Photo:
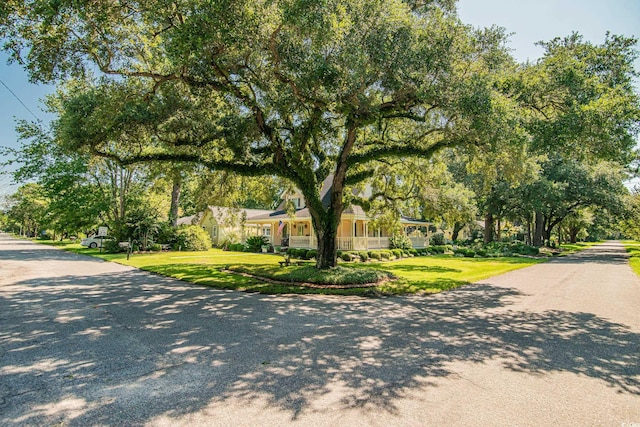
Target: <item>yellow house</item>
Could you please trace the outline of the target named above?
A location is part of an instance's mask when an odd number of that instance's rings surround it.
[[[261,233],[267,236],[274,246],[284,246],[313,249],[317,248],[317,240],[313,229],[311,215],[306,207],[304,198],[300,192],[283,194],[281,203],[276,211],[248,217],[245,224],[257,230],[269,231]],[[337,249],[342,250],[356,250],[381,249],[389,247],[389,235],[385,229],[375,229],[369,225],[371,220],[360,206],[350,206],[342,214],[337,234]],[[403,217],[400,222],[405,232],[410,238],[414,248],[420,248],[428,246],[429,222]],[[332,179],[330,175],[324,182],[320,194],[324,204],[328,204],[330,197],[330,188]],[[290,216],[284,208],[289,201],[295,208],[295,214]]]
[[[258,235],[265,236],[271,245],[313,249],[317,248],[317,240],[313,229],[311,215],[306,207],[304,198],[300,192],[283,193],[281,203],[276,210],[240,209],[212,206],[197,215],[180,219],[179,224],[196,224],[208,231],[215,246],[227,241],[232,242],[245,242],[248,236]],[[376,229],[371,226],[371,220],[360,206],[350,206],[343,212],[337,234],[337,249],[342,250],[354,250],[385,249],[389,247],[389,233],[384,229]],[[400,223],[405,233],[410,239],[414,248],[421,248],[429,246],[429,222],[406,217],[402,217]],[[324,203],[328,203],[330,196],[331,176],[324,181],[320,194]],[[295,214],[290,215],[285,208],[291,202],[295,208]]]

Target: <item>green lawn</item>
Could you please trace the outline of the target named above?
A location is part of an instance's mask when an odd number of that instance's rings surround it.
[[[86,254],[194,283],[222,289],[230,289],[266,293],[330,294],[349,295],[370,295],[416,293],[436,293],[527,266],[543,262],[544,258],[511,257],[493,258],[463,258],[447,255],[407,258],[395,261],[379,263],[341,263],[341,265],[356,269],[371,268],[390,273],[399,279],[384,283],[374,288],[322,289],[267,283],[248,277],[222,272],[223,268],[240,265],[250,272],[285,272],[299,276],[305,274],[312,262],[308,262],[301,266],[280,267],[278,262],[284,260],[280,255],[227,252],[217,249],[201,252],[168,252],[149,254],[134,254],[128,261],[125,254],[100,254],[98,250],[83,248],[78,244],[68,244],[64,249],[79,253]]]
[[[640,242],[636,241],[623,241],[626,251],[630,254],[629,262],[630,266],[636,274],[640,276]]]
[[[595,242],[587,242],[569,243],[561,244],[560,247],[562,250],[562,255],[566,255],[574,253],[588,248],[603,242],[601,241],[597,241]]]

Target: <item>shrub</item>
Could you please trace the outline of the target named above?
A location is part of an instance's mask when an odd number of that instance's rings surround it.
[[[246,242],[247,252],[261,252],[261,247],[269,245],[268,239],[264,236],[251,236],[247,238]]]
[[[369,260],[369,256],[367,251],[362,251],[358,252],[359,257],[362,262],[365,262]]]
[[[430,250],[435,254],[443,254],[445,251],[445,246],[443,245],[433,245],[435,246],[430,246]]]
[[[407,235],[401,234],[397,234],[389,237],[389,249],[407,249],[412,248],[412,243],[410,239]]]
[[[176,241],[175,245],[179,250],[190,251],[206,251],[212,247],[212,243],[209,234],[203,229],[198,226],[193,225],[189,226],[185,226],[181,227],[176,230]]]
[[[103,250],[108,253],[117,253],[126,251],[126,249],[120,247],[118,241],[114,239],[105,239],[103,243]]]
[[[351,254],[347,252],[343,252],[341,255],[341,259],[344,261],[350,262],[352,259],[352,258]]]
[[[523,243],[514,243],[509,246],[509,250],[514,253],[516,253],[524,255],[538,255],[539,253],[539,248],[527,245]]]
[[[415,256],[416,256],[420,255],[420,251],[416,249],[412,248],[407,251],[410,255]]]
[[[369,251],[368,254],[371,259],[380,260],[382,259],[382,257],[379,251]]]
[[[158,252],[162,251],[162,245],[158,243],[154,243],[150,245],[149,244],[148,249],[150,251]]]
[[[474,250],[469,249],[465,252],[464,256],[470,258],[471,258],[475,257],[476,253]]]
[[[311,249],[313,250],[308,250],[306,254],[307,259],[311,259],[316,257],[317,255],[317,250],[315,250]]]
[[[466,256],[467,249],[465,248],[458,248],[453,251],[455,255],[461,255]]]
[[[444,234],[442,233],[434,233],[430,238],[430,245],[437,246],[439,246],[444,245],[445,241]]]
[[[393,255],[391,251],[389,250],[382,250],[378,253],[380,253],[382,259],[389,260]]]
[[[403,257],[403,251],[400,249],[391,249],[391,253],[398,259]]]
[[[241,243],[229,243],[227,246],[227,250],[232,251],[241,252],[245,251],[245,246]]]
[[[476,251],[476,254],[481,257],[486,257],[487,255],[487,251],[483,249],[478,249],[480,250]]]

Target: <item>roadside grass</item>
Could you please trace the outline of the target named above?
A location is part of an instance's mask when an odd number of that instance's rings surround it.
[[[629,263],[633,271],[640,277],[640,242],[636,241],[622,241],[623,244],[627,252],[630,256]]]
[[[543,262],[550,258],[514,257],[484,258],[467,258],[442,255],[416,257],[387,262],[341,263],[341,274],[314,271],[312,261],[303,262],[299,265],[280,267],[279,262],[284,259],[278,255],[224,251],[216,249],[200,252],[163,252],[144,254],[132,254],[128,261],[125,254],[114,254],[100,253],[99,249],[88,249],[75,242],[37,240],[37,242],[51,245],[76,253],[88,255],[197,284],[218,288],[270,294],[322,294],[372,296],[379,295],[394,295],[412,293],[436,293],[452,289],[514,270]],[[345,289],[308,287],[289,284],[269,283],[253,278],[221,271],[228,268],[281,281],[334,284],[370,283],[370,277],[395,276],[395,280],[382,282],[374,287],[357,287]],[[598,242],[561,245],[564,254],[573,253],[592,246]],[[633,269],[640,274],[640,242],[633,242],[631,262],[637,266]]]
[[[589,242],[567,243],[561,244],[560,247],[562,251],[560,255],[562,256],[572,254],[591,247],[603,242],[601,241],[597,241],[595,242]]]
[[[133,254],[128,261],[125,254],[112,254],[100,253],[98,249],[85,248],[76,243],[68,243],[62,248],[76,253],[89,255],[197,284],[218,288],[270,294],[321,294],[369,296],[414,293],[435,293],[455,288],[513,270],[544,262],[546,258],[514,257],[488,258],[465,258],[443,255],[416,257],[387,262],[365,263],[341,263],[342,271],[337,277],[331,277],[333,273],[319,273],[314,270],[312,261],[281,268],[279,262],[284,259],[278,255],[224,251],[216,249],[200,252],[165,252],[145,254]],[[349,284],[347,282],[369,283],[372,272],[377,277],[391,275],[398,279],[391,281],[384,281],[374,287],[357,287],[345,289],[307,287],[285,284],[267,283],[254,278],[223,272],[229,267],[259,276],[284,281]]]

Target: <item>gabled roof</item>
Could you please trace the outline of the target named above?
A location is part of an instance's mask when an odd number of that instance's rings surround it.
[[[240,218],[244,216],[247,219],[251,219],[255,217],[269,214],[273,212],[272,210],[254,209],[232,208],[216,206],[208,206],[208,210],[212,213],[213,218],[219,223],[228,220],[232,220],[236,218]]]

